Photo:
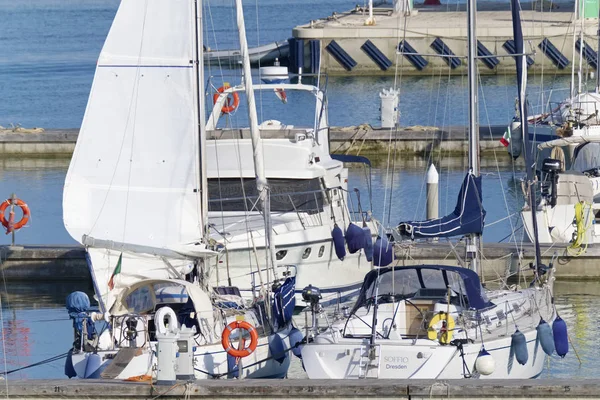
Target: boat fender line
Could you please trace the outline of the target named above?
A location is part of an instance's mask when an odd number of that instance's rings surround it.
[[[226,114],[230,114],[238,108],[240,100],[237,92],[231,93],[232,99],[228,96],[226,100],[226,104],[221,109],[222,113]],[[223,86],[218,88],[216,93],[213,96],[213,103],[216,104],[219,98],[221,93],[230,88],[229,83],[225,82]]]
[[[491,375],[495,370],[495,361],[492,355],[491,355],[483,346],[478,355],[475,363],[475,367],[476,371],[483,375]]]
[[[591,208],[588,203],[584,201],[580,201],[575,204],[575,212],[574,210],[575,218],[575,226],[576,228],[573,234],[573,239],[571,243],[567,248],[567,253],[571,256],[576,257],[584,253],[587,249],[587,244],[586,235],[591,226],[591,223],[585,224],[585,219],[584,214],[586,210],[586,206]]]
[[[332,234],[333,242],[336,254],[339,259],[343,261],[346,255],[345,242],[344,235],[341,229],[337,224],[335,224],[331,234]]]
[[[564,358],[568,352],[569,348],[567,326],[564,320],[559,316],[557,316],[552,325],[553,334],[556,353],[562,358]]]
[[[545,320],[541,319],[536,329],[537,331],[537,342],[540,343],[543,350],[547,355],[551,356],[555,349],[555,345],[551,327]]]
[[[428,325],[427,335],[430,340],[438,340],[442,344],[448,344],[452,341],[453,331],[455,326],[455,322],[452,316],[445,312],[439,312],[432,318]],[[438,330],[435,326],[442,321],[442,327]]]
[[[247,321],[233,321],[224,328],[222,335],[222,345],[226,352],[233,357],[240,358],[248,356],[254,352],[258,344],[258,334],[255,328]],[[246,330],[250,335],[250,343],[246,348],[244,345],[245,340],[241,338],[241,349],[234,349],[231,343],[230,336],[235,329]]]
[[[349,253],[353,254],[357,252],[363,248],[365,244],[364,235],[364,231],[360,227],[355,224],[351,222],[346,230],[345,239],[348,249]]]
[[[28,206],[23,200],[16,198],[15,199],[9,198],[2,202],[0,206],[0,222],[6,229],[6,235],[12,232],[20,229],[26,225],[29,220],[31,215],[30,210]],[[9,217],[5,219],[5,212],[11,205],[15,205],[21,209],[23,214],[22,218],[16,223],[14,221],[14,212],[12,208],[9,212]]]
[[[521,331],[517,329],[511,336],[511,352],[516,358],[519,364],[524,365],[528,362],[528,355],[527,344],[525,336]]]
[[[169,307],[163,307],[156,311],[155,316],[155,325],[158,333],[162,335],[167,335],[168,332],[173,333],[177,333],[179,330],[177,319],[177,317],[173,309]],[[165,325],[165,318],[168,321]]]

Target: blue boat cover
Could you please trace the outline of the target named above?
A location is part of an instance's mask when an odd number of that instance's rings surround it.
[[[295,289],[296,277],[288,277],[281,286],[274,291],[273,312],[274,317],[280,327],[284,326],[287,322],[291,321],[295,305]]]
[[[346,230],[345,239],[348,249],[349,253],[353,254],[364,248],[365,244],[364,232],[362,228],[351,222]]]
[[[441,265],[418,265],[416,266],[388,267],[375,268],[366,274],[358,297],[351,313],[355,313],[359,308],[367,306],[377,294],[387,294],[394,295],[398,298],[412,298],[419,289],[445,289],[449,286],[456,293],[460,293],[465,296],[469,309],[481,310],[494,306],[487,297],[486,293],[476,272],[467,268]]]
[[[469,171],[465,177],[458,196],[456,207],[452,213],[441,218],[422,221],[416,221],[400,222],[398,229],[401,234],[412,239],[419,238],[433,238],[459,236],[470,234],[480,234],[483,232],[484,220],[486,212],[482,203],[482,176],[476,177]]]

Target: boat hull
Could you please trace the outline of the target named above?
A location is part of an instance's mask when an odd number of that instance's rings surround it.
[[[441,345],[425,340],[419,340],[420,344],[414,344],[413,340],[378,342],[374,362],[368,359],[368,339],[357,340],[335,343],[317,343],[305,346],[302,351],[303,363],[310,379],[354,379],[367,378],[390,379],[459,379],[469,377],[477,377],[483,379],[524,379],[537,377],[543,370],[545,355],[540,345],[536,346],[536,330],[525,333],[529,358],[525,365],[520,365],[511,353],[511,335],[485,343],[485,348],[492,355],[496,367],[491,375],[480,375],[475,369],[475,362],[481,348],[481,343],[463,344],[463,356],[458,347],[451,345]]]
[[[285,377],[290,366],[291,348],[289,336],[291,327],[276,334],[282,339],[285,349],[284,354],[272,354],[269,344],[269,337],[260,337],[256,350],[247,357],[241,359],[242,373],[243,378],[259,378],[264,379]],[[210,379],[224,377],[233,378],[238,376],[235,360],[227,355],[220,343],[196,347],[194,354],[195,379]],[[70,356],[73,368],[78,378],[87,379],[95,379],[106,378],[103,374],[113,361],[119,350],[111,350],[92,352],[75,352]],[[147,375],[156,380],[156,342],[151,342],[144,348],[139,348],[136,354],[126,366],[114,378],[121,380],[130,379]]]

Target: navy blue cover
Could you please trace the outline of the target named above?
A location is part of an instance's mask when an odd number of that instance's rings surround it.
[[[362,228],[358,226],[351,222],[346,230],[345,240],[350,254],[354,254],[360,250],[365,246],[364,232]]]
[[[394,256],[393,249],[393,245],[384,237],[378,236],[375,243],[373,247],[373,264],[378,267],[383,267],[388,265],[392,263]]]
[[[332,234],[333,242],[336,254],[339,259],[342,260],[345,258],[346,254],[344,234],[336,223],[333,230],[332,229]]]
[[[273,314],[275,320],[280,327],[285,325],[287,322],[291,321],[295,305],[295,285],[296,281],[295,277],[288,277],[281,286],[274,291]]]
[[[479,277],[475,271],[466,268],[460,267],[441,265],[419,265],[417,266],[385,267],[373,269],[366,274],[358,297],[355,305],[352,310],[352,314],[361,307],[365,306],[369,302],[367,290],[384,274],[393,273],[402,274],[403,271],[410,272],[414,270],[421,277],[421,270],[436,270],[447,276],[448,273],[455,273],[459,275],[463,282],[468,302],[468,306],[473,309],[481,310],[494,306],[486,297]],[[420,277],[419,284],[422,288],[426,288],[426,282]],[[444,279],[448,282],[448,277]]]
[[[480,234],[483,232],[484,220],[486,212],[482,203],[482,176],[476,177],[469,171],[465,177],[458,196],[456,207],[452,213],[441,218],[422,221],[414,221],[400,222],[398,228],[400,233],[412,239],[425,238],[433,238],[459,236],[470,234]]]

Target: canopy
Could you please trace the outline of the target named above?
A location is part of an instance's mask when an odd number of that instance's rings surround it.
[[[412,239],[419,238],[430,238],[460,236],[470,234],[481,234],[483,230],[485,216],[486,212],[483,207],[482,200],[482,176],[476,177],[469,171],[465,177],[458,196],[456,207],[452,213],[441,218],[422,221],[416,221],[400,222],[398,228],[399,232],[404,236],[408,236]]]
[[[377,294],[385,294],[400,295],[406,298],[412,297],[420,289],[444,289],[449,286],[455,294],[463,295],[468,303],[468,307],[479,310],[494,306],[488,299],[481,284],[479,277],[475,271],[466,268],[440,265],[422,265],[418,266],[376,268],[366,274],[359,296],[352,312],[364,306]]]

